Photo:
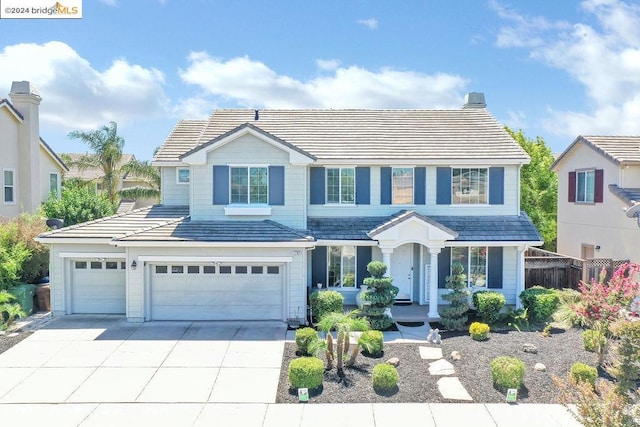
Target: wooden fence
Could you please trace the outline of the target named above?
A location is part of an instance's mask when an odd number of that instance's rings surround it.
[[[600,258],[583,260],[551,252],[536,248],[529,248],[525,254],[525,289],[537,285],[549,288],[553,288],[557,289],[566,288],[577,289],[580,281],[587,281],[593,278],[597,279],[603,267],[607,273],[607,278],[610,278],[613,272],[621,265],[629,261]]]

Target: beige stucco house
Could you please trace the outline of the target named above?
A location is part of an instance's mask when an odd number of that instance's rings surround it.
[[[631,218],[626,214],[628,209],[640,200],[640,136],[578,136],[572,143],[557,159],[551,167],[558,175],[558,230],[557,247],[559,253],[583,259],[596,258],[607,258],[640,262],[640,251],[637,246],[640,239],[640,224],[636,218]]]
[[[24,212],[33,212],[53,193],[59,196],[62,176],[68,169],[64,163],[40,136],[39,125],[39,106],[42,99],[32,84],[26,81],[12,83],[10,100],[0,98],[0,151],[0,164],[2,188],[2,197],[0,201],[0,217],[12,217]]]

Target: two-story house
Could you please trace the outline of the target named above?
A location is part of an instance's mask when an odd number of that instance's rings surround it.
[[[640,238],[640,224],[636,218],[628,218],[625,211],[635,203],[640,201],[640,136],[578,136],[553,164],[552,168],[558,175],[558,232],[557,245],[559,253],[583,259],[596,258],[607,258],[640,262],[640,253],[638,249],[638,238]]]
[[[39,106],[42,99],[33,85],[28,81],[12,82],[10,94],[11,100],[0,99],[0,147],[2,151],[0,158],[0,165],[2,188],[2,195],[0,201],[0,217],[13,217],[23,212],[35,212],[51,193],[60,195],[62,174],[68,170],[66,165],[40,136],[39,125]]]
[[[452,262],[463,263],[470,289],[493,289],[504,293],[509,304],[517,304],[517,296],[524,287],[524,252],[528,246],[542,244],[538,231],[519,207],[519,171],[531,159],[485,108],[484,95],[472,92],[461,110],[215,110],[207,121],[180,120],[153,159],[162,172],[162,204],[132,212],[45,233],[38,240],[51,245],[52,306],[55,313],[124,313],[131,322],[159,319],[284,319],[306,312],[308,292],[320,286],[342,292],[346,303],[353,303],[371,260],[383,260],[400,291],[399,299],[428,305],[430,318],[437,318]]]

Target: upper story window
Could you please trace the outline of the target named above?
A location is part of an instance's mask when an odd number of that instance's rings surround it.
[[[453,247],[451,250],[451,263],[460,263],[463,267],[467,282],[467,286],[472,287],[487,287],[487,269],[488,262],[487,251],[487,247]]]
[[[585,171],[576,171],[576,202],[594,203],[595,199],[595,170],[589,170]]]
[[[54,195],[56,197],[60,196],[59,195],[59,175],[56,173],[50,173],[49,178],[49,193]]]
[[[488,204],[488,168],[452,168],[452,204]]]
[[[3,172],[4,203],[11,204],[15,203],[15,189],[14,174],[14,170],[6,169]]]
[[[392,173],[392,204],[398,204],[409,205],[413,204],[414,186],[414,169],[411,167],[403,167],[399,168],[393,168]]]
[[[355,168],[327,168],[326,171],[327,176],[326,187],[328,204],[355,204]]]
[[[176,180],[177,184],[189,184],[190,182],[190,169],[186,168],[177,168],[176,171]]]
[[[230,204],[268,204],[268,167],[230,167]]]

